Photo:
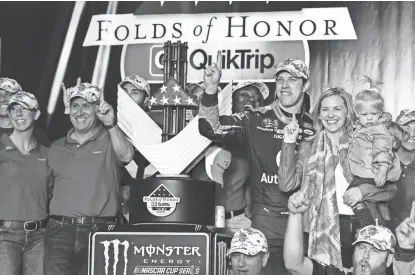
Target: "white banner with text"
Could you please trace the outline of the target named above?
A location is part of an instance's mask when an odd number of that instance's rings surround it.
[[[290,41],[313,40],[352,40],[357,38],[349,12],[347,8],[312,8],[298,11],[242,13],[222,13],[188,14],[144,15],[123,14],[115,15],[105,14],[93,16],[86,35],[83,46],[116,45],[154,43],[163,43],[168,40],[175,41],[179,40],[191,43],[206,43],[216,41],[223,43],[229,43],[253,41]]]

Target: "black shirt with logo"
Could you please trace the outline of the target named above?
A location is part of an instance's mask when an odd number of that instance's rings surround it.
[[[264,108],[260,111],[247,111],[229,116],[220,116],[220,127],[215,132],[211,124],[216,122],[209,122],[207,118],[199,118],[199,130],[201,134],[211,140],[216,141],[224,145],[234,144],[234,147],[243,148],[248,154],[251,167],[251,180],[253,189],[254,203],[262,203],[277,211],[287,211],[288,198],[290,194],[284,193],[279,190],[279,185],[278,173],[281,151],[283,144],[284,137],[283,130],[286,125],[291,122],[292,115],[283,111],[275,103],[273,108]],[[298,120],[301,130],[297,140],[297,144],[305,139],[313,137],[315,133],[311,116],[306,111],[296,115],[296,119]],[[202,100],[203,108],[206,114],[212,113],[213,108],[217,108],[217,100],[216,95],[212,98],[205,94]]]

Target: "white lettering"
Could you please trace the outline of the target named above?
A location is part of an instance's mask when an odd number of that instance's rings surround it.
[[[151,244],[147,246],[134,246],[134,255],[139,255],[142,257],[151,257],[154,255],[160,255],[169,257],[174,253],[177,255],[181,255],[192,256],[197,255],[198,257],[202,257],[199,251],[199,247],[171,246],[167,246],[163,245],[159,246],[154,246]]]
[[[268,175],[265,173],[263,173],[261,177],[261,183],[274,184],[278,184],[278,175]]]
[[[260,130],[270,132],[274,132],[274,129],[272,128],[266,128],[258,126],[257,125],[257,129]]]

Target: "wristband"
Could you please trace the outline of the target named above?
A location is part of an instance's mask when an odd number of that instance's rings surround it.
[[[293,140],[288,137],[284,135],[284,142],[287,143],[296,143],[296,139],[294,140]]]
[[[115,119],[114,122],[110,125],[106,126],[108,125],[104,125],[105,128],[109,130],[110,129],[115,128],[113,127],[117,126],[117,122]]]

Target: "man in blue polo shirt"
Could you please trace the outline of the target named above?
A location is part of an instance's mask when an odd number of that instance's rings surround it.
[[[48,156],[48,161],[53,191],[50,206],[50,220],[46,229],[45,252],[45,275],[59,275],[87,274],[88,258],[88,241],[89,233],[97,230],[111,228],[116,224],[120,208],[119,194],[121,170],[122,165],[131,161],[133,156],[133,149],[131,144],[125,137],[117,125],[113,108],[101,98],[101,92],[99,88],[88,83],[82,83],[72,88],[69,98],[70,102],[70,119],[74,127],[68,132],[67,136],[54,142],[51,146]]]

